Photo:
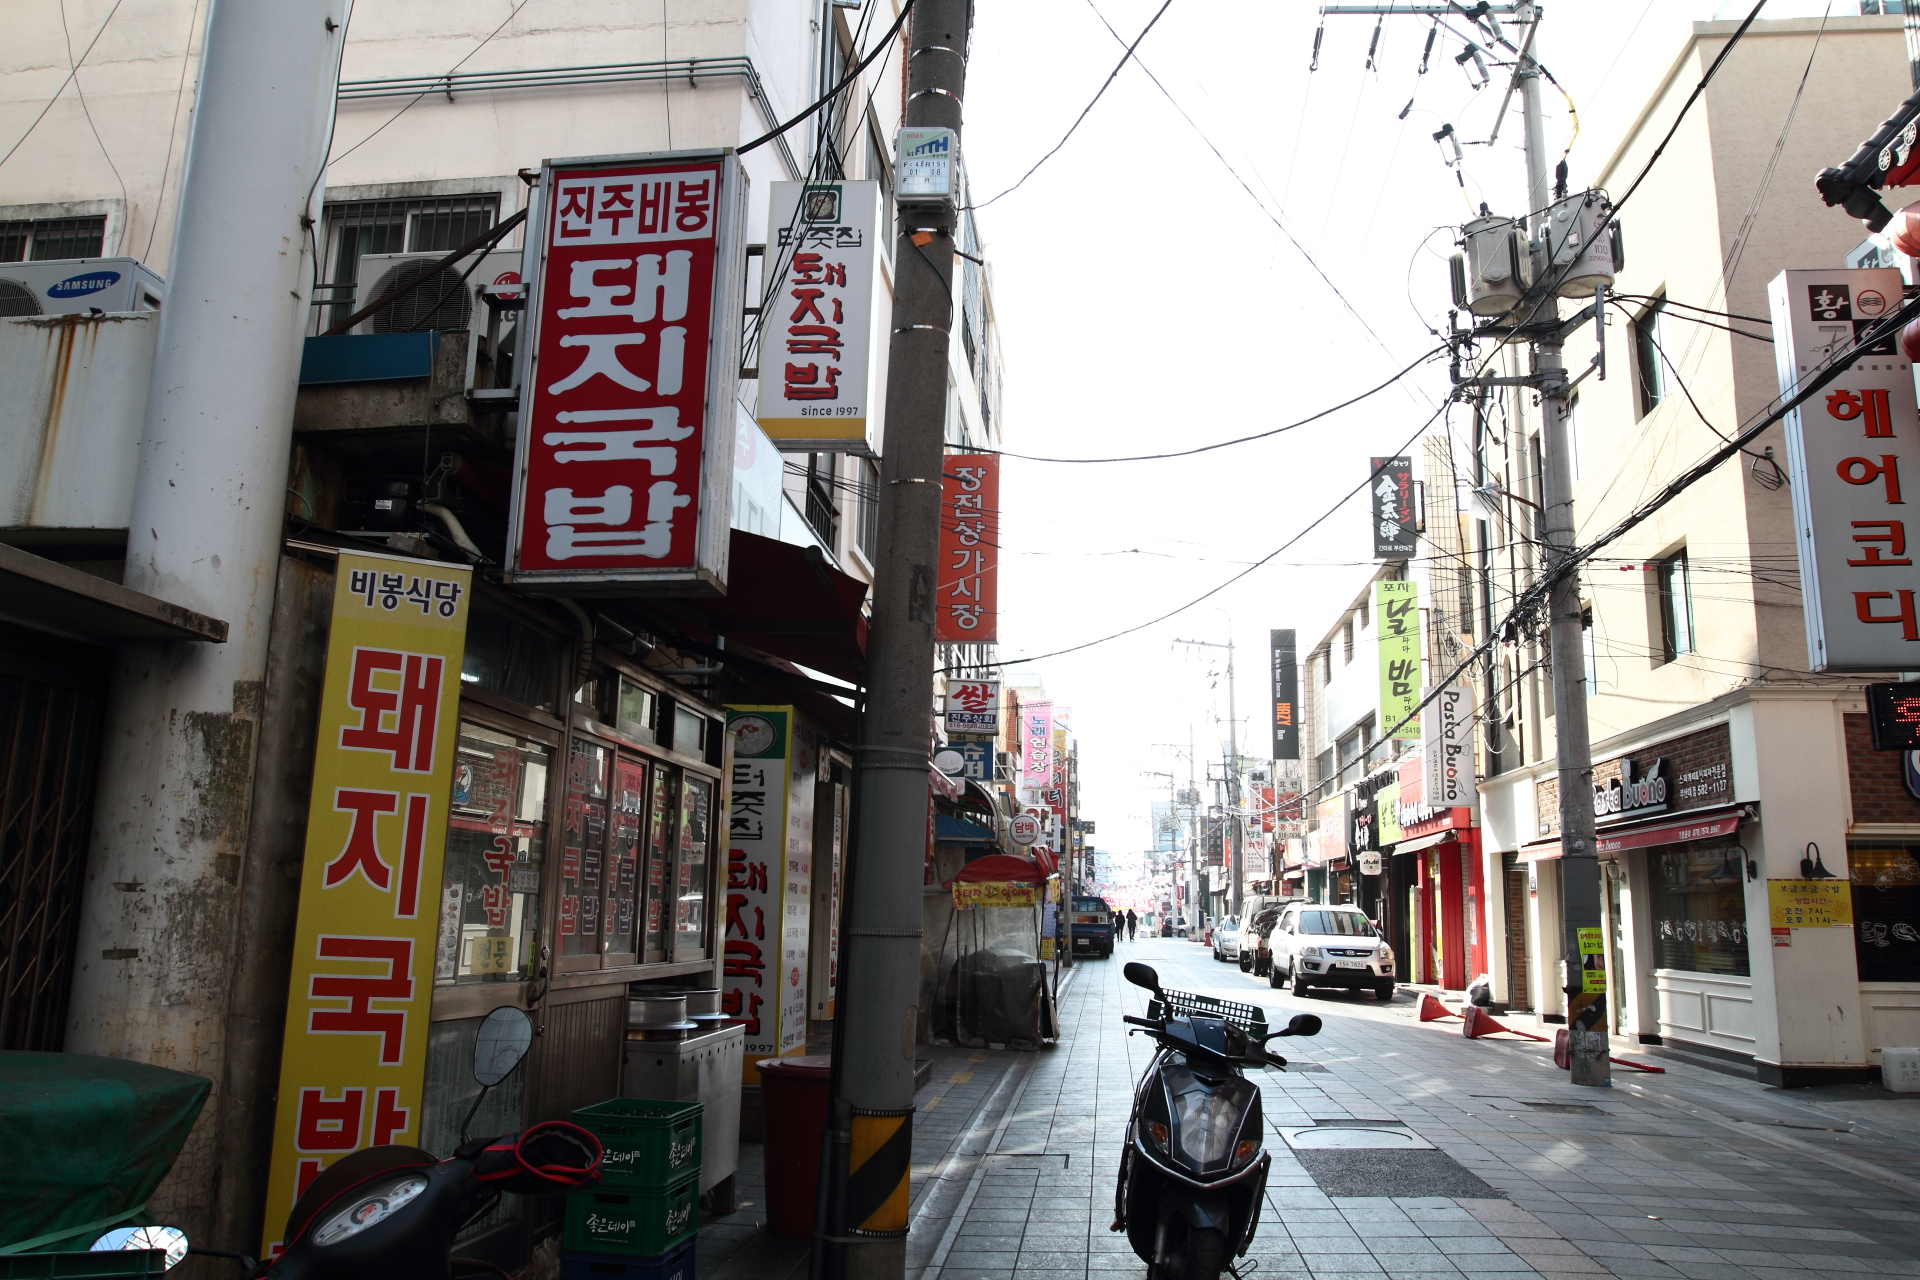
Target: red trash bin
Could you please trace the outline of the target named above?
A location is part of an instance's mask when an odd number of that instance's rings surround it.
[[[820,1145],[829,1120],[831,1060],[828,1056],[798,1056],[757,1061],[762,1090],[765,1174],[768,1227],[775,1233],[789,1238],[810,1239],[813,1233],[819,1169]]]

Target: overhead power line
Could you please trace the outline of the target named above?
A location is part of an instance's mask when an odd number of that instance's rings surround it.
[[[848,71],[839,83],[803,111],[783,124],[738,148],[738,153],[743,154],[771,141],[805,121],[830,103],[850,86],[883,51],[888,49],[913,9],[916,0],[906,0],[896,20],[866,57]]]

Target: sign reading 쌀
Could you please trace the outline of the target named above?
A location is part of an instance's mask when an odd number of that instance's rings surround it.
[[[676,592],[725,590],[739,338],[740,232],[746,180],[735,156],[718,152],[651,162],[644,156],[563,162],[544,167],[527,260],[538,263],[519,342],[530,357],[522,382],[508,565],[508,579],[524,587],[575,590],[651,583]]]
[[[1854,359],[1850,369],[1785,417],[1786,445],[1810,669],[1817,671],[1896,671],[1920,666],[1920,616],[1913,576],[1915,546],[1909,544],[1906,489],[1920,484],[1920,436],[1913,371],[1891,335]],[[1900,302],[1902,283],[1897,269],[1785,270],[1769,284],[1778,384],[1784,398],[1838,354],[1847,351]]]
[[[996,735],[999,730],[1000,689],[998,681],[958,679],[949,682],[946,698],[946,730],[949,735],[960,734]]]
[[[877,231],[880,226],[880,185],[870,180],[820,184],[772,183],[767,263],[775,276],[764,298],[760,336],[758,422],[781,449],[835,451],[871,455],[877,451],[872,406],[875,390],[870,372],[871,318],[875,310]]]
[[[383,1144],[420,1145],[424,1076],[457,728],[457,710],[472,583],[467,567],[343,551],[338,560],[287,1005],[266,1213],[268,1251],[298,1197],[325,1168],[354,1151]]]

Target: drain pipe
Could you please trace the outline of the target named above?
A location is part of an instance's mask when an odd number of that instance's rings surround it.
[[[575,692],[590,678],[595,644],[595,623],[580,605],[570,598],[556,597],[554,599],[574,617],[580,632],[576,677],[574,683]]]
[[[418,505],[420,511],[436,519],[444,528],[448,536],[462,551],[471,556],[476,564],[486,560],[486,556],[470,537],[458,517],[448,508],[438,502],[425,502]]]

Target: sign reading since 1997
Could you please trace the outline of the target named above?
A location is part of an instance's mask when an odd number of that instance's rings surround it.
[[[874,309],[876,233],[879,223],[880,184],[870,180],[821,184],[775,183],[771,186],[769,269],[778,275],[766,298],[759,342],[759,425],[781,449],[872,453],[876,446],[869,361],[870,321]]]
[[[739,337],[740,228],[746,181],[736,156],[717,152],[658,161],[634,157],[567,163],[544,170],[529,256],[540,263],[519,342],[531,358],[522,381],[508,568],[510,580],[532,588],[654,583],[678,590],[725,591]]]
[[[1835,380],[1784,419],[1809,662],[1814,671],[1894,671],[1920,666],[1920,613],[1913,578],[1914,552],[1906,525],[1906,488],[1920,483],[1920,435],[1913,370],[1889,335]],[[1769,285],[1778,384],[1785,397],[1836,355],[1847,351],[1900,302],[1902,278],[1893,268],[1782,271]]]

